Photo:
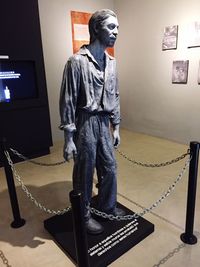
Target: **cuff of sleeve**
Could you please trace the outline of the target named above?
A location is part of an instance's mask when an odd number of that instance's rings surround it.
[[[119,125],[121,121],[121,118],[119,117],[115,118],[114,116],[110,116],[110,120],[112,125],[114,126],[115,125]]]
[[[69,132],[73,132],[76,131],[76,128],[74,123],[65,125],[61,124],[59,127],[60,130],[64,130]]]

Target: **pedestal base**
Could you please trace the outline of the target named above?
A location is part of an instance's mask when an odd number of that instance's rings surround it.
[[[88,235],[88,249],[90,264],[91,267],[104,267],[110,264],[131,248],[140,242],[154,231],[154,225],[141,217],[131,220],[121,221],[111,220],[103,220],[99,219],[99,222],[103,225],[104,229],[103,233],[99,235]],[[69,212],[63,215],[59,216],[55,216],[44,221],[44,226],[47,231],[52,235],[55,241],[66,254],[76,263],[76,255],[72,219],[72,214],[70,210]],[[118,203],[118,207],[122,208],[128,214],[134,214],[133,212],[122,205]]]

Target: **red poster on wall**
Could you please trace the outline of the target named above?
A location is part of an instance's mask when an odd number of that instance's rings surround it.
[[[90,13],[74,11],[71,11],[71,17],[72,33],[73,51],[73,53],[76,53],[80,48],[83,44],[89,44],[89,36],[88,23],[90,18],[92,14]],[[111,56],[114,56],[114,48],[108,48],[107,51]]]

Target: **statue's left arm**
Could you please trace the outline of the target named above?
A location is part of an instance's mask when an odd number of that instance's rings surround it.
[[[119,146],[120,142],[120,131],[119,133],[120,125],[120,119],[121,121],[120,112],[120,98],[119,93],[118,78],[116,73],[115,90],[115,103],[111,118],[111,122],[113,130],[113,143],[115,148],[117,148]]]

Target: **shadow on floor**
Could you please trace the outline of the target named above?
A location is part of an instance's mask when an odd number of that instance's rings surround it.
[[[34,248],[45,243],[45,239],[51,239],[51,237],[46,231],[43,226],[43,221],[48,218],[55,215],[46,213],[38,208],[30,201],[22,190],[20,186],[17,186],[16,188],[18,199],[20,209],[21,217],[26,220],[26,224],[22,227],[15,229],[10,226],[13,219],[9,197],[8,190],[3,190],[0,194],[0,242],[6,242],[14,246],[24,247],[26,246]],[[26,185],[32,195],[43,205],[48,208],[52,210],[61,210],[70,206],[69,193],[72,189],[72,182],[57,182],[45,185],[39,187],[31,185]]]

